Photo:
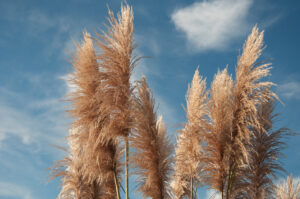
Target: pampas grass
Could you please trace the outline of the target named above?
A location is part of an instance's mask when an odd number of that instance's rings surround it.
[[[190,198],[193,198],[194,186],[197,187],[202,183],[201,174],[202,166],[200,158],[201,159],[203,152],[201,142],[205,124],[205,115],[207,114],[206,99],[206,95],[205,91],[206,87],[206,81],[199,76],[199,72],[197,68],[194,75],[191,86],[189,86],[186,98],[187,107],[186,112],[187,121],[184,127],[180,132],[175,153],[175,173],[172,185],[173,190],[177,198],[190,195]]]
[[[279,199],[299,199],[300,195],[300,183],[295,181],[291,176],[288,176],[286,181],[283,182],[277,187],[276,192],[276,198]]]
[[[270,70],[270,64],[260,64],[256,62],[261,54],[263,46],[263,32],[259,32],[256,26],[255,26],[244,45],[242,53],[238,60],[236,71],[236,81],[232,80],[231,76],[227,74],[227,69],[217,73],[213,81],[209,92],[210,96],[208,103],[209,110],[208,115],[209,121],[206,126],[207,132],[203,134],[204,139],[204,157],[203,159],[206,184],[211,188],[219,191],[222,198],[232,198],[239,197],[240,193],[245,189],[246,183],[242,171],[249,162],[249,152],[246,147],[250,143],[250,139],[254,132],[250,130],[254,128],[261,129],[262,125],[259,121],[259,116],[257,108],[261,103],[265,103],[272,98],[277,96],[268,88],[274,84],[271,82],[261,80],[269,74]]]
[[[97,34],[96,44],[100,49],[102,53],[97,57],[102,76],[101,81],[102,86],[101,93],[101,97],[103,100],[103,109],[110,111],[110,120],[105,132],[105,136],[101,138],[101,142],[105,142],[109,136],[113,139],[117,136],[123,136],[125,143],[125,154],[126,176],[126,198],[128,198],[129,191],[128,180],[128,161],[129,149],[128,136],[132,127],[131,109],[132,86],[130,84],[130,76],[135,64],[138,59],[132,55],[134,49],[133,38],[133,33],[134,29],[133,24],[133,15],[132,8],[127,4],[121,6],[121,12],[115,17],[112,11],[109,10],[109,16],[108,20],[110,26],[107,26],[107,33]]]
[[[206,174],[205,178],[205,182],[211,186],[211,188],[215,189],[219,191],[223,197],[227,194],[223,191],[225,191],[228,184],[229,160],[229,156],[232,152],[232,145],[231,141],[232,137],[233,109],[233,88],[234,84],[231,76],[228,73],[226,68],[222,71],[217,73],[211,85],[210,92],[210,99],[208,103],[210,123],[207,126],[208,131],[204,134],[203,134],[206,145],[204,147],[205,151],[205,155],[202,161],[205,166],[204,170]]]
[[[70,146],[70,153],[69,157],[62,161],[58,162],[57,167],[66,167],[66,172],[60,172],[57,169],[55,176],[63,176],[62,187],[62,191],[60,195],[63,198],[95,198],[100,197],[113,199],[116,191],[114,182],[112,177],[118,174],[119,157],[116,141],[111,140],[106,143],[97,143],[96,139],[99,135],[105,124],[104,118],[108,118],[109,112],[101,111],[102,100],[97,95],[97,91],[100,87],[100,75],[93,45],[89,34],[84,32],[84,40],[81,45],[77,45],[77,52],[73,59],[74,72],[71,74],[72,78],[71,81],[77,88],[74,92],[70,94],[69,99],[72,103],[73,109],[69,111],[70,115],[75,119],[72,125],[71,133],[68,138]]]
[[[259,121],[261,125],[261,128],[256,128],[252,129],[253,133],[248,150],[249,154],[249,164],[243,173],[246,179],[246,185],[248,198],[258,199],[269,198],[272,196],[274,189],[274,185],[273,181],[277,173],[281,172],[285,172],[279,159],[279,158],[283,156],[282,152],[281,152],[285,145],[282,139],[291,134],[289,129],[285,128],[281,128],[277,130],[273,130],[273,126],[274,120],[278,114],[273,114],[274,108],[274,99],[262,104],[258,108]]]
[[[134,113],[134,119],[135,127],[131,139],[131,144],[134,151],[131,158],[134,168],[134,173],[138,176],[137,181],[139,190],[143,195],[145,197],[150,197],[154,199],[165,199],[170,198],[168,184],[171,168],[170,166],[171,162],[170,156],[172,151],[172,147],[166,134],[166,129],[162,121],[162,116],[157,119],[154,107],[154,99],[146,82],[145,76],[141,80],[137,86],[138,95],[135,100]]]
[[[271,90],[265,88],[272,86],[273,82],[264,81],[260,80],[264,77],[268,76],[271,68],[269,63],[261,64],[256,62],[261,54],[263,46],[263,32],[259,32],[257,27],[255,26],[244,45],[242,55],[239,57],[236,69],[236,79],[233,94],[233,116],[231,140],[231,148],[229,156],[228,175],[226,194],[226,198],[230,198],[232,194],[237,194],[242,186],[242,182],[238,183],[238,175],[241,167],[242,167],[249,162],[247,150],[244,143],[250,143],[250,137],[251,133],[250,128],[262,128],[258,120],[257,105],[266,102],[276,95]]]
[[[126,4],[121,6],[121,12],[116,16],[109,10],[107,30],[97,34],[93,40],[87,32],[83,34],[84,39],[81,44],[76,44],[76,52],[72,57],[73,69],[71,83],[77,88],[68,96],[72,109],[68,111],[73,120],[67,140],[69,144],[68,156],[56,163],[52,171],[53,178],[61,176],[62,186],[58,199],[121,199],[120,188],[124,191],[125,199],[129,199],[129,166],[132,166],[132,173],[137,176],[137,185],[144,198],[162,199],[177,198],[197,198],[197,189],[204,186],[214,190],[223,199],[261,199],[266,198],[293,199],[299,198],[300,185],[295,187],[290,176],[285,184],[277,187],[273,184],[277,174],[284,171],[280,160],[284,145],[283,138],[291,134],[288,128],[273,129],[274,118],[273,105],[277,97],[271,90],[273,83],[264,79],[270,74],[271,64],[258,61],[263,49],[263,33],[255,26],[244,45],[242,54],[238,58],[234,80],[226,68],[216,73],[209,89],[206,88],[206,80],[199,75],[198,68],[195,72],[192,82],[188,87],[186,98],[186,121],[179,133],[174,151],[161,117],[157,118],[154,99],[144,77],[134,86],[128,81],[138,59],[133,53],[135,46],[133,40],[133,13],[131,7]],[[124,190],[121,177],[125,165],[125,190]],[[129,165],[129,145],[132,152]],[[121,162],[125,149],[125,164]],[[99,52],[95,53],[94,44],[99,48]]]
[[[71,137],[76,133],[74,130],[71,130],[69,140],[69,157],[66,157],[62,160],[57,162],[54,166],[52,173],[52,178],[61,177],[62,179],[62,188],[58,196],[59,199],[68,199],[77,198],[75,199],[84,198],[91,199],[95,198],[98,193],[97,189],[101,186],[95,186],[94,183],[89,183],[86,179],[85,181],[81,172],[82,166],[83,166],[82,157],[80,153],[80,147],[76,141],[76,140]]]
[[[105,108],[110,110],[110,115],[109,132],[106,136],[123,136],[127,137],[129,133],[131,121],[130,116],[130,100],[132,92],[132,88],[129,81],[131,73],[134,67],[136,59],[133,57],[132,53],[134,48],[132,34],[133,36],[133,16],[132,9],[127,5],[126,5],[121,7],[121,13],[115,18],[113,13],[109,10],[109,18],[108,20],[111,27],[107,26],[107,33],[97,34],[96,45],[101,49],[101,54],[97,55],[97,61],[98,61],[101,73],[102,95],[103,105]]]

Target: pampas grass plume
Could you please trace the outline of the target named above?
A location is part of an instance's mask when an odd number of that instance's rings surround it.
[[[131,139],[131,145],[134,150],[131,160],[135,169],[134,172],[138,177],[137,182],[138,182],[139,190],[143,195],[145,197],[150,197],[154,199],[163,199],[170,198],[169,193],[169,188],[167,182],[168,182],[171,169],[170,166],[171,161],[170,156],[172,151],[172,147],[166,134],[166,129],[162,121],[162,116],[157,120],[154,108],[154,100],[148,87],[145,77],[143,77],[137,87],[138,95],[135,100],[134,118],[135,126]]]

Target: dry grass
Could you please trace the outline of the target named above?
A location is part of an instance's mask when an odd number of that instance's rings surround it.
[[[137,87],[138,95],[135,100],[134,113],[134,119],[135,127],[131,139],[131,146],[133,147],[134,151],[131,158],[134,168],[134,173],[138,176],[137,183],[138,181],[139,190],[143,195],[145,197],[150,197],[154,199],[163,199],[170,198],[168,184],[171,168],[170,166],[171,162],[170,156],[172,151],[172,147],[166,134],[166,129],[162,121],[162,117],[157,119],[154,107],[154,100],[147,85],[145,77],[143,77]]]
[[[229,168],[229,157],[228,155],[232,153],[232,147],[231,143],[233,114],[233,87],[234,85],[231,76],[227,74],[227,69],[225,69],[221,72],[219,71],[216,75],[211,85],[210,94],[210,99],[208,103],[210,123],[207,126],[208,131],[203,135],[206,143],[205,148],[205,155],[202,161],[205,166],[204,170],[206,174],[205,178],[205,182],[211,186],[211,188],[218,190],[222,194],[226,188],[227,184]]]
[[[256,128],[252,129],[253,133],[254,133],[251,137],[250,145],[248,146],[249,158],[250,163],[244,171],[243,175],[245,176],[247,182],[246,187],[248,198],[258,199],[269,198],[271,197],[274,191],[274,185],[273,181],[275,177],[278,172],[285,172],[279,159],[283,156],[282,152],[281,152],[285,145],[285,143],[281,140],[290,134],[290,130],[286,128],[281,128],[277,130],[273,130],[273,126],[274,120],[277,115],[273,113],[274,109],[274,100],[270,100],[269,102],[261,104],[258,108],[259,121],[261,125],[261,128]]]
[[[64,199],[75,199],[84,198],[91,199],[96,198],[97,192],[94,188],[95,188],[93,184],[84,179],[81,171],[83,164],[79,151],[80,151],[79,145],[75,140],[70,137],[69,140],[70,153],[69,156],[60,161],[57,162],[54,169],[52,171],[52,177],[54,178],[58,177],[62,177],[62,188],[57,198]],[[74,134],[74,131],[70,131],[70,135]],[[101,186],[96,186],[99,187]]]
[[[269,74],[270,70],[270,64],[260,64],[256,62],[261,54],[263,46],[263,32],[259,32],[256,26],[255,26],[244,45],[243,51],[238,60],[236,71],[236,79],[234,83],[232,79],[227,73],[227,68],[216,75],[210,89],[209,110],[209,117],[210,121],[207,126],[208,132],[204,134],[205,140],[205,148],[206,154],[203,160],[205,165],[206,181],[211,188],[218,190],[221,194],[222,198],[227,198],[238,197],[239,193],[245,188],[245,180],[242,176],[243,169],[249,162],[248,151],[246,147],[250,142],[251,135],[253,135],[252,129],[262,129],[259,119],[257,107],[262,103],[268,102],[271,98],[276,96],[270,89],[266,89],[273,85],[273,83],[261,80]]]
[[[125,143],[125,154],[126,176],[126,198],[128,198],[128,159],[129,149],[128,136],[133,125],[131,115],[132,93],[133,89],[130,83],[130,76],[135,64],[138,59],[133,54],[134,47],[133,40],[133,34],[134,30],[133,23],[133,15],[132,8],[127,4],[121,6],[121,12],[115,17],[113,13],[109,9],[109,25],[107,25],[107,32],[102,31],[102,34],[97,33],[96,45],[100,48],[101,54],[97,55],[97,60],[99,65],[101,76],[101,89],[98,90],[99,94],[98,97],[102,99],[103,101],[101,108],[105,112],[109,112],[109,116],[108,123],[103,130],[102,136],[98,136],[97,141],[99,143],[109,142],[111,138],[113,141],[118,137],[123,136]]]
[[[130,116],[131,102],[132,91],[133,89],[129,82],[131,73],[137,60],[132,54],[134,49],[133,40],[133,13],[131,8],[128,4],[121,7],[121,13],[115,18],[113,13],[109,11],[109,26],[107,26],[107,33],[97,34],[96,45],[101,49],[101,54],[97,55],[97,61],[98,61],[101,74],[101,95],[99,96],[103,101],[103,109],[109,110],[111,118],[108,127],[104,140],[109,136],[123,136],[127,137],[132,124]]]
[[[100,75],[93,45],[89,34],[85,33],[84,40],[81,45],[77,44],[77,53],[73,57],[74,72],[72,74],[72,83],[78,88],[68,97],[72,104],[73,109],[69,111],[70,115],[75,119],[72,125],[71,133],[68,138],[70,146],[70,156],[58,162],[54,176],[62,176],[62,191],[59,197],[66,198],[113,198],[115,194],[114,182],[112,176],[118,173],[119,157],[117,146],[113,140],[109,141],[108,144],[97,143],[95,138],[100,134],[105,123],[102,118],[108,118],[109,112],[105,112],[100,109],[102,101],[97,95],[97,91],[100,86]],[[65,171],[58,169],[62,167]]]
[[[270,63],[264,63],[260,64],[257,60],[261,54],[263,47],[263,31],[259,32],[257,27],[255,26],[252,31],[244,45],[242,54],[239,58],[238,63],[236,69],[236,79],[234,89],[234,114],[233,137],[237,139],[244,158],[247,159],[247,153],[243,146],[242,141],[249,142],[251,133],[248,127],[260,127],[260,123],[257,116],[257,105],[268,102],[271,98],[276,96],[270,89],[266,89],[273,85],[273,83],[268,81],[262,81],[262,79],[270,74]]]
[[[254,199],[273,198],[273,194],[279,199],[299,199],[300,185],[294,185],[290,176],[285,184],[277,187],[275,192],[274,180],[278,172],[284,171],[279,160],[282,156],[281,150],[284,146],[283,138],[291,134],[287,128],[273,130],[274,117],[272,104],[277,97],[271,90],[272,82],[264,80],[270,73],[270,63],[257,62],[263,50],[263,33],[255,26],[244,45],[242,54],[238,57],[235,81],[226,69],[217,72],[211,84],[210,90],[206,91],[206,80],[201,77],[197,68],[186,96],[186,121],[182,130],[180,130],[174,155],[174,171],[172,176],[172,157],[173,148],[166,134],[166,129],[161,118],[157,119],[154,106],[155,102],[144,76],[134,88],[129,80],[138,58],[133,55],[134,46],[133,41],[133,15],[132,8],[126,4],[121,6],[121,11],[116,18],[110,10],[107,28],[93,40],[101,52],[95,53],[92,39],[88,33],[84,33],[84,41],[77,45],[77,50],[73,57],[72,63],[74,68],[71,81],[77,88],[69,97],[72,108],[69,113],[74,120],[68,137],[69,147],[69,155],[54,166],[53,177],[61,177],[63,187],[58,197],[64,199],[120,199],[119,187],[121,183],[121,173],[124,166],[121,162],[123,151],[125,147],[126,185],[125,197],[128,199],[128,170],[129,140],[133,152],[130,160],[134,169],[133,173],[137,175],[138,189],[145,198],[161,199],[176,198],[196,198],[197,189],[205,185],[217,191],[222,199]]]
[[[202,165],[200,160],[203,152],[202,146],[201,144],[202,140],[202,136],[204,129],[204,123],[206,122],[205,115],[207,114],[206,99],[206,81],[200,77],[197,69],[195,72],[191,85],[188,89],[186,100],[187,105],[186,112],[187,121],[184,127],[180,132],[175,153],[175,171],[174,178],[172,183],[172,187],[175,194],[177,198],[179,198],[193,194],[193,187],[199,187],[202,182],[201,175]]]
[[[291,176],[288,176],[286,181],[281,183],[277,188],[276,191],[276,199],[299,199],[300,197],[300,186],[299,182],[295,182]]]

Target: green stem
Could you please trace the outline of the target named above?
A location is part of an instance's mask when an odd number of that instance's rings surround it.
[[[196,187],[194,191],[195,195],[194,193],[196,199],[197,198],[198,198],[197,192],[197,188]]]

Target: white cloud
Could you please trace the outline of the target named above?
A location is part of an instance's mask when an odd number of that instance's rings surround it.
[[[213,0],[207,1],[197,2],[187,7],[176,10],[171,17],[177,29],[184,32],[188,41],[197,51],[214,50],[218,50],[226,48],[234,39],[242,35],[248,29],[247,16],[253,0]]]
[[[19,141],[15,140],[14,144],[20,143],[34,151],[44,150],[42,151],[52,152],[54,148],[50,145],[61,144],[60,140],[67,135],[67,131],[69,119],[66,117],[64,112],[65,106],[58,98],[49,98],[37,100],[32,100],[24,105],[22,104],[10,103],[10,97],[8,97],[3,88],[0,93],[5,95],[0,96],[0,117],[2,118],[0,121],[0,146],[6,143],[5,140],[19,138]],[[14,93],[15,98],[27,100],[24,95]]]
[[[206,195],[206,199],[221,199],[220,194],[217,194],[219,193],[215,190],[209,189],[208,191],[207,189]]]
[[[0,196],[16,198],[21,199],[35,199],[35,197],[33,197],[32,193],[27,187],[14,184],[6,182],[1,182],[0,180]]]
[[[279,92],[281,96],[285,97],[291,99],[289,98],[293,98],[300,99],[300,82],[295,81],[291,81],[289,82],[284,83],[281,85],[279,85]]]

